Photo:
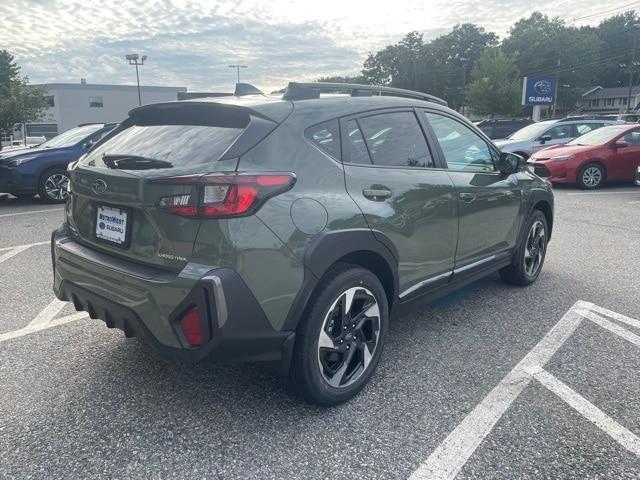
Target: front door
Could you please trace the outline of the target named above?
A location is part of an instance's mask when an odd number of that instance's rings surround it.
[[[424,115],[433,130],[442,154],[447,164],[448,172],[457,192],[459,217],[459,229],[455,265],[455,269],[464,269],[471,265],[481,267],[484,262],[489,262],[506,253],[515,246],[518,234],[522,194],[516,175],[504,176],[496,170],[495,165],[499,153],[474,131],[468,126],[451,116],[436,112],[424,111]]]
[[[624,147],[617,147],[613,146],[615,149],[611,156],[607,165],[607,177],[613,180],[617,179],[622,180],[630,180],[634,178],[637,168],[640,164],[640,128],[627,133],[618,140],[627,142],[628,146]]]
[[[385,236],[394,244],[399,256],[399,290],[401,299],[425,287],[435,287],[449,280],[453,267],[458,226],[457,205],[453,183],[445,170],[438,169],[422,128],[413,109],[370,112],[361,116],[342,119],[341,124],[344,168],[347,190],[362,211],[369,225],[378,237]]]

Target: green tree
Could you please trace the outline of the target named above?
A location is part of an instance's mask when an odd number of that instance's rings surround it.
[[[627,64],[631,61],[633,40],[636,30],[633,25],[640,22],[640,16],[634,11],[630,11],[603,20],[594,30],[600,41],[600,51],[598,57],[599,63],[593,66],[597,77],[596,84],[607,87],[627,86],[628,76],[623,68],[620,68],[619,64]]]
[[[519,73],[515,58],[506,54],[499,48],[491,48],[484,51],[472,70],[471,81],[468,88],[468,96],[469,104],[473,112],[482,115],[514,115],[520,111],[520,98],[521,86]]]
[[[318,82],[339,83],[352,83],[359,84],[366,83],[361,75],[356,76],[352,76],[346,75],[348,76],[332,76],[322,77],[317,80]]]
[[[471,24],[455,25],[451,32],[426,43],[423,40],[423,35],[418,32],[410,32],[397,44],[388,46],[367,58],[362,72],[365,82],[421,91],[444,97],[459,104],[461,97],[464,78],[473,64],[480,56],[483,50],[497,44],[497,36],[491,32],[487,32],[481,27]]]
[[[13,130],[16,124],[32,121],[39,118],[47,106],[43,90],[28,86],[28,77],[20,77],[20,68],[16,63],[13,56],[7,50],[0,50],[0,132],[10,134]]]
[[[559,18],[551,18],[539,12],[535,12],[527,18],[523,18],[514,24],[501,46],[505,53],[516,58],[518,67],[522,76],[540,75],[558,78],[558,108],[568,111],[574,107],[576,98],[575,91],[585,90],[597,81],[597,69],[593,67],[600,61],[601,43],[595,31],[590,28],[569,27]]]

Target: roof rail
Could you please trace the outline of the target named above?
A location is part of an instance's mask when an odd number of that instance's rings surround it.
[[[294,100],[315,99],[319,98],[321,92],[350,91],[351,96],[370,96],[376,93],[380,95],[404,97],[418,99],[435,103],[440,105],[447,106],[447,102],[444,100],[435,96],[415,91],[397,88],[381,86],[359,84],[324,82],[314,82],[306,83],[290,82],[282,98],[286,100]]]
[[[246,83],[236,83],[235,87],[234,96],[241,96],[259,94],[263,94],[263,92],[254,86],[250,84]]]

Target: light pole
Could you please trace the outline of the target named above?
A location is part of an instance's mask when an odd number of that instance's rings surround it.
[[[146,54],[141,57],[137,54],[129,54],[125,56],[126,60],[128,61],[129,65],[135,65],[136,72],[137,88],[139,101],[139,105],[141,105],[141,93],[140,88],[139,73],[138,66],[142,66],[147,58]]]
[[[241,68],[245,69],[249,67],[245,65],[235,64],[227,66],[230,68],[235,68],[237,71],[237,83],[240,83],[240,70]]]

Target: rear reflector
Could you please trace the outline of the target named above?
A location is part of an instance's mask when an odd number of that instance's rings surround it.
[[[199,177],[176,177],[157,179],[152,182],[156,183],[182,185],[193,185],[194,189],[191,194],[164,197],[159,201],[159,206],[174,214],[186,217],[211,218],[224,218],[244,216],[255,213],[267,199],[289,190],[295,184],[295,176],[291,173],[279,174],[247,174],[225,175],[210,175]]]
[[[186,339],[191,346],[199,346],[203,344],[203,338],[201,324],[201,318],[199,309],[197,307],[193,307],[184,314],[180,321],[180,326]]]

